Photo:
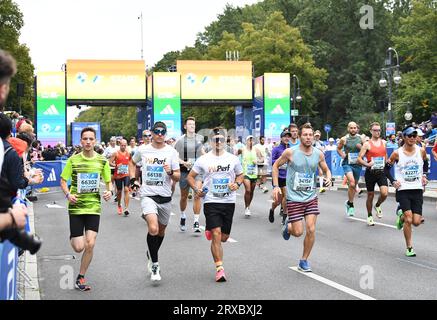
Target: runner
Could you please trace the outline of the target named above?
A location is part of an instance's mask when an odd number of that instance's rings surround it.
[[[158,252],[164,238],[166,228],[170,219],[172,194],[171,187],[172,181],[179,182],[180,174],[178,156],[176,150],[165,143],[165,138],[167,131],[167,127],[165,123],[159,121],[154,124],[152,131],[152,143],[142,148],[141,147],[131,160],[129,168],[132,189],[137,189],[139,185],[135,178],[135,164],[142,161],[142,184],[140,190],[142,214],[142,218],[146,221],[148,228],[147,240],[148,250],[146,254],[148,262],[146,267],[151,275],[151,281],[161,281],[160,268],[158,261]]]
[[[353,202],[355,195],[357,191],[356,188],[358,184],[362,168],[360,164],[357,163],[359,152],[364,142],[362,138],[358,133],[358,125],[354,122],[349,122],[348,127],[348,134],[340,139],[340,141],[337,147],[337,151],[342,159],[342,167],[348,182],[348,199],[345,203],[346,209],[346,214],[349,216],[355,216],[355,210]],[[344,151],[342,150],[344,146]]]
[[[300,143],[300,141],[298,137],[298,128],[296,124],[295,123],[291,123],[288,127],[288,131],[290,132],[291,136],[291,138],[289,144],[290,148],[292,148],[298,146]]]
[[[358,159],[358,163],[366,167],[365,178],[367,193],[367,197],[366,206],[368,215],[367,220],[367,224],[370,226],[374,226],[372,210],[374,195],[375,184],[378,184],[380,191],[380,195],[375,205],[376,214],[378,218],[382,218],[382,213],[381,204],[386,200],[388,193],[388,182],[384,170],[387,157],[386,142],[380,138],[381,132],[381,128],[379,123],[375,122],[370,125],[371,136],[372,134],[371,140],[365,142],[359,153]],[[362,158],[366,157],[367,161]]]
[[[198,197],[204,197],[204,212],[206,220],[206,229],[205,234],[208,240],[212,239],[211,246],[211,250],[216,268],[216,274],[215,278],[216,282],[221,282],[226,281],[226,277],[223,265],[223,249],[221,243],[228,240],[231,230],[233,217],[235,209],[236,193],[243,181],[243,171],[238,157],[227,152],[224,149],[226,141],[226,131],[222,128],[214,128],[209,135],[210,142],[213,149],[208,153],[200,157],[195,163],[188,176],[188,182]],[[204,176],[204,185],[207,189],[198,189],[196,185],[196,176],[200,174]]]
[[[326,176],[325,185],[331,184],[331,173],[325,161],[324,153],[312,146],[314,138],[313,127],[308,123],[300,127],[299,134],[301,144],[297,147],[285,150],[273,166],[272,177],[274,187],[273,194],[275,201],[279,203],[282,192],[279,186],[279,168],[285,164],[287,165],[286,188],[288,222],[283,227],[282,233],[285,240],[289,240],[290,234],[296,237],[300,237],[304,231],[304,224],[302,220],[305,219],[306,237],[305,235],[302,257],[299,262],[298,269],[304,272],[312,272],[308,259],[315,241],[315,231],[317,216],[319,213],[315,177],[320,166]]]
[[[314,141],[313,146],[318,149],[324,153],[325,149],[325,147],[323,143],[320,139],[321,135],[321,132],[318,130],[317,129],[314,133]],[[326,190],[323,185],[323,173],[321,169],[319,168],[318,172],[319,186],[319,191],[320,193],[324,193]]]
[[[269,192],[267,188],[264,184],[266,183],[267,179],[268,162],[267,161],[267,147],[265,144],[265,137],[260,135],[259,139],[259,143],[254,146],[253,147],[253,148],[256,152],[256,156],[258,171],[258,185],[261,190],[265,193]]]
[[[286,214],[283,213],[286,206],[286,197],[281,196],[286,194],[286,180],[287,166],[286,164],[279,168],[278,185],[281,190],[280,201],[274,201],[269,211],[269,220],[272,224],[274,221],[274,211],[281,203],[281,215],[283,220],[282,223],[283,225],[285,222]],[[291,139],[291,135],[288,130],[284,130],[280,135],[281,139],[279,146],[273,148],[272,153],[272,164],[276,163],[275,162],[289,146],[289,140]]]
[[[108,201],[113,196],[109,163],[103,156],[98,154],[93,150],[96,143],[96,131],[92,128],[88,127],[81,130],[81,144],[84,151],[69,158],[61,175],[61,187],[68,201],[68,209],[70,225],[70,239],[71,245],[75,252],[79,253],[83,252],[79,274],[76,279],[75,286],[79,291],[87,291],[91,289],[85,280],[85,276],[93,257],[93,252],[99,227],[101,210],[100,187],[100,178],[102,178],[106,184],[106,190],[103,194],[104,201]],[[71,189],[68,188],[67,183],[71,178]]]
[[[176,143],[175,148],[179,155],[179,161],[181,173],[181,177],[179,183],[181,193],[179,206],[180,205],[181,216],[180,221],[180,231],[186,231],[186,215],[185,211],[187,207],[187,202],[190,188],[187,181],[187,177],[195,161],[204,153],[202,145],[203,140],[203,136],[199,135],[195,133],[196,125],[194,117],[188,117],[185,121],[184,128],[186,132]],[[199,221],[201,206],[201,199],[195,195],[193,203],[194,220],[193,229],[194,233],[201,233]],[[202,184],[202,177],[199,175],[196,180],[196,184],[197,188],[201,188]]]
[[[241,150],[242,156],[242,165],[244,177],[244,181],[245,193],[244,197],[245,205],[245,216],[247,217],[251,216],[250,205],[252,201],[257,180],[257,157],[255,149],[253,147],[253,136],[250,135],[246,137],[246,146]]]
[[[125,216],[129,215],[129,191],[130,186],[129,171],[129,163],[131,159],[131,154],[127,150],[127,140],[123,139],[120,142],[120,150],[114,153],[110,159],[109,163],[115,168],[114,177],[115,182],[117,190],[117,201],[118,205],[117,210],[118,215],[122,215],[123,212]],[[125,206],[124,211],[122,209],[121,203],[122,191],[124,191],[124,202]]]
[[[105,150],[103,154],[106,159],[110,160],[110,159],[115,152],[119,150],[119,148],[116,144],[116,140],[117,141],[115,137],[111,137],[110,140],[109,144]],[[113,185],[113,189],[115,189],[116,188],[115,183],[114,173],[116,168],[110,165],[111,181],[111,182]],[[117,197],[115,197],[114,201],[117,202]]]
[[[392,153],[385,167],[385,172],[391,183],[396,189],[396,200],[399,204],[400,208],[397,212],[398,215],[396,225],[399,230],[403,228],[407,249],[405,255],[408,257],[416,257],[412,244],[412,224],[417,227],[421,224],[422,209],[423,203],[423,193],[424,187],[428,182],[425,174],[428,170],[429,165],[425,151],[416,144],[417,132],[414,127],[408,126],[403,131],[403,135],[404,145]],[[395,178],[392,177],[390,170],[394,164],[395,170]]]

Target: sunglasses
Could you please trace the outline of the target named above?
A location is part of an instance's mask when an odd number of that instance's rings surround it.
[[[413,134],[410,134],[406,136],[409,138],[416,138],[417,137],[417,133]]]
[[[167,131],[164,129],[155,129],[154,128],[153,133],[157,135],[161,135],[163,136],[165,135]]]
[[[216,143],[220,143],[218,142],[223,143],[225,142],[225,138],[223,137],[215,137],[217,138],[213,138],[213,141]]]
[[[153,135],[149,134],[144,134],[143,137],[151,137]]]

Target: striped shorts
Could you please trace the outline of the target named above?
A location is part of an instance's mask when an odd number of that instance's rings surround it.
[[[317,197],[307,202],[299,202],[287,201],[287,208],[288,222],[290,223],[296,222],[302,220],[305,216],[313,214],[314,215],[318,215],[320,214],[318,206],[318,199]]]

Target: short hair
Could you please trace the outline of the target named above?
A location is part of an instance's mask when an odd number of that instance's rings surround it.
[[[224,136],[224,137],[228,137],[227,136],[226,130],[222,127],[216,127],[212,129],[209,134],[209,138],[211,138],[216,135],[220,135],[220,134]]]
[[[348,129],[353,125],[357,126],[357,128],[359,128],[358,124],[356,122],[352,121],[348,123],[347,127]]]
[[[375,126],[379,126],[380,128],[380,124],[378,122],[375,122],[371,123],[369,128],[372,129],[374,125]]]
[[[290,123],[292,124],[289,124],[288,129],[291,130],[289,129],[294,128],[298,129],[298,126],[294,123]]]
[[[4,113],[0,113],[0,138],[5,139],[11,134],[12,128],[12,122],[9,117],[5,114]]]
[[[191,117],[187,117],[184,124],[186,125],[189,120],[196,121],[195,118],[196,117],[189,116]]]
[[[302,125],[301,126],[299,129],[298,135],[301,136],[302,134],[303,129],[310,129],[314,131],[314,130],[310,123],[306,123]]]
[[[265,136],[261,135],[260,137],[259,135],[259,141],[264,138],[265,140]]]
[[[0,49],[0,85],[2,85],[8,83],[12,77],[16,74],[17,70],[16,62],[14,58],[7,52],[3,50]]]
[[[82,138],[84,133],[87,132],[93,132],[96,139],[96,130],[94,128],[90,127],[86,127],[82,129],[81,134],[81,140]]]

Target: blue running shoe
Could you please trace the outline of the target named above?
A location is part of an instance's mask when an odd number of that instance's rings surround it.
[[[289,232],[288,231],[288,223],[285,223],[282,228],[282,235],[284,239],[285,240],[289,240],[290,236]]]
[[[300,260],[299,262],[298,269],[303,272],[312,272],[309,262],[306,260]]]

